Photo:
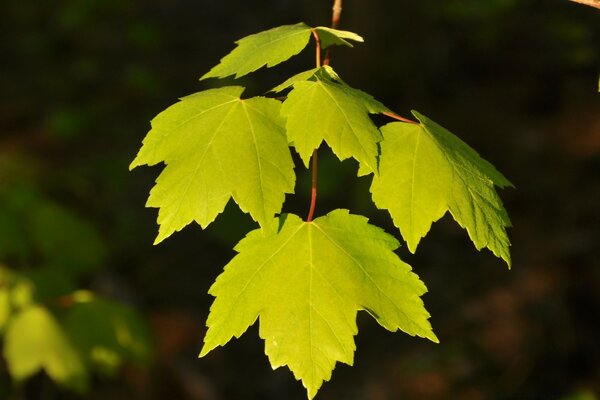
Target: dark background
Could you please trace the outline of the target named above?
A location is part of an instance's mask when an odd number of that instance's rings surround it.
[[[563,0],[421,0],[415,1],[345,0],[341,27],[362,34],[366,41],[352,49],[335,49],[332,64],[347,83],[371,94],[403,116],[415,108],[452,130],[504,173],[517,187],[500,192],[515,227],[510,229],[513,263],[512,271],[487,251],[476,252],[465,233],[447,216],[437,223],[413,257],[403,248],[398,251],[430,288],[424,299],[441,345],[399,333],[390,334],[360,312],[355,367],[337,365],[332,381],[324,384],[317,399],[596,399],[600,394],[600,98],[597,92],[600,67],[600,11]],[[242,338],[197,360],[211,299],[207,289],[231,257],[234,244],[254,225],[232,205],[206,232],[193,225],[154,247],[156,210],[143,208],[160,166],[127,172],[153,117],[180,97],[223,82],[197,80],[232,48],[235,39],[276,26],[303,21],[312,25],[330,25],[330,0],[225,1],[93,0],[41,2],[29,0],[4,0],[0,14],[0,191],[6,199],[30,192],[67,210],[94,228],[103,246],[101,264],[77,283],[136,307],[147,317],[156,339],[156,357],[146,368],[127,367],[114,379],[96,379],[87,399],[303,399],[305,391],[286,368],[272,372],[254,326]],[[341,206],[364,215],[398,237],[389,217],[371,206],[368,190],[370,178],[356,179],[354,161],[339,162],[325,149],[321,150],[319,216]],[[313,49],[308,49],[288,63],[241,80],[255,95],[314,64]],[[299,169],[295,196],[288,196],[284,211],[305,214],[309,201],[309,172]],[[29,208],[14,209],[0,202],[6,215],[26,225]],[[50,385],[43,399],[77,398]],[[15,256],[0,260],[15,270],[30,264]],[[42,234],[60,238],[65,228],[57,223]],[[86,245],[72,241],[73,249]]]

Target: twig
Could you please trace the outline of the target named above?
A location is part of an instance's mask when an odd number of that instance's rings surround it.
[[[599,9],[600,9],[600,0],[570,0],[570,1],[586,5]]]
[[[333,10],[332,17],[332,23],[331,27],[335,30],[338,26],[341,18],[342,6],[342,0],[335,0],[334,3],[332,10]]]
[[[331,27],[336,30],[339,25],[341,19],[342,7],[342,0],[335,0],[332,9],[332,18]],[[332,45],[327,50],[325,58],[323,64],[326,65],[330,65],[331,54],[332,50]]]

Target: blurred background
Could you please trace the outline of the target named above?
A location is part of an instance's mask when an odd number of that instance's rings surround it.
[[[0,362],[0,399],[111,399],[260,400],[305,398],[305,391],[287,369],[271,370],[255,325],[242,337],[198,360],[211,300],[207,289],[234,253],[232,248],[255,224],[232,205],[205,232],[194,224],[154,247],[157,210],[143,207],[160,167],[127,170],[154,116],[181,97],[225,82],[197,80],[233,48],[234,40],[272,27],[302,21],[312,25],[330,25],[331,0],[190,1],[68,0],[53,2],[4,0],[0,17],[0,329],[3,356]],[[430,288],[424,300],[441,345],[385,330],[360,312],[355,366],[337,365],[332,381],[325,384],[316,398],[359,400],[418,399],[536,399],[589,400],[600,399],[600,96],[597,85],[600,68],[600,10],[562,0],[345,0],[341,27],[362,34],[366,41],[352,49],[334,49],[332,65],[346,82],[371,94],[403,116],[415,108],[452,130],[504,173],[517,187],[500,192],[515,227],[510,229],[513,263],[512,271],[487,251],[476,252],[465,233],[447,216],[437,223],[413,256],[404,247],[398,251]],[[354,161],[338,162],[325,147],[320,155],[318,216],[341,206],[364,215],[398,237],[388,215],[373,208],[369,194],[370,177],[357,179]],[[313,48],[287,63],[241,80],[251,94],[259,94],[314,64]],[[309,204],[310,174],[299,167],[295,196],[288,196],[284,211],[305,215]]]

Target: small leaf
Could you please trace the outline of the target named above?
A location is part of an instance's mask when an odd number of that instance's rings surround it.
[[[253,219],[264,225],[281,209],[286,193],[293,192],[295,180],[294,167],[284,130],[284,122],[280,116],[281,103],[273,99],[258,97],[245,100],[240,99],[243,87],[225,87],[204,91],[184,98],[158,115],[152,122],[152,129],[148,134],[138,155],[132,163],[131,168],[144,164],[151,165],[164,161],[167,165],[157,180],[148,200],[147,206],[159,208],[158,222],[160,226],[156,244],[193,221],[206,228],[222,211],[231,196],[244,212],[249,212]]]
[[[407,333],[437,341],[428,321],[429,316],[420,298],[426,291],[426,287],[404,262],[393,251],[400,244],[380,228],[367,224],[367,218],[349,214],[347,210],[336,210],[309,223],[303,222],[298,216],[287,214],[272,222],[274,227],[266,234],[259,230],[252,231],[235,247],[239,254],[227,265],[209,291],[215,298],[207,323],[208,329],[200,356],[242,334],[260,317],[260,335],[265,341],[265,351],[274,369],[286,364],[306,388],[309,398],[313,398],[324,381],[328,381],[337,361],[352,365],[355,345],[353,336],[357,334],[356,315],[358,310],[367,310],[385,328],[391,331],[402,330]]]
[[[421,238],[425,236],[433,223],[449,211],[462,228],[466,228],[471,239],[478,250],[487,247],[510,266],[509,241],[505,229],[511,225],[508,216],[493,186],[503,187],[512,186],[510,182],[489,163],[480,157],[473,149],[447,130],[419,113],[412,112],[422,124],[394,122],[383,127],[384,140],[381,144],[380,175],[374,177],[371,189],[376,206],[388,210],[408,245],[410,251],[414,253]]]
[[[79,355],[56,320],[46,309],[39,306],[31,306],[21,312],[11,319],[6,331],[4,353],[11,376],[18,381],[22,381],[36,374],[40,369],[44,369],[50,378],[60,384],[80,392],[84,391],[87,386],[87,371]]]
[[[234,50],[222,59],[220,63],[200,78],[205,79],[213,77],[221,78],[233,75],[238,78],[259,69],[264,66],[271,67],[280,63],[299,53],[306,47],[310,38],[310,27],[303,23],[292,25],[285,25],[248,36],[236,42],[237,46]]]
[[[264,66],[271,67],[287,60],[302,51],[306,46],[310,39],[312,28],[302,22],[297,24],[282,26],[251,35],[237,41],[237,47],[222,59],[219,64],[206,73],[201,79],[213,78],[222,78],[233,75],[237,78],[255,71]],[[320,38],[322,49],[332,45],[338,45],[353,46],[346,40],[363,41],[362,37],[352,32],[338,30],[322,27],[315,28]]]
[[[369,117],[369,113],[379,113],[387,111],[386,107],[367,94],[338,81],[331,80],[323,73],[316,73],[310,78],[314,80],[294,81],[292,90],[283,104],[281,113],[287,120],[286,124],[288,139],[294,146],[307,167],[312,153],[324,139],[341,161],[352,156],[361,163],[362,175],[377,171],[378,142],[382,139],[381,134]]]
[[[359,42],[364,42],[364,39],[359,35],[353,32],[339,30],[321,26],[316,28],[315,29],[319,37],[322,50],[332,45],[344,45],[349,47],[353,47],[353,45],[345,39],[356,41]]]

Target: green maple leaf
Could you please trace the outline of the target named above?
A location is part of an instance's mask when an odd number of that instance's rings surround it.
[[[283,62],[302,51],[308,43],[313,29],[304,23],[281,26],[248,36],[236,42],[238,46],[222,59],[219,64],[206,73],[201,79],[214,77],[221,78],[233,75],[238,78],[259,69],[264,66],[271,67]],[[314,28],[320,38],[322,48],[334,45],[344,45],[352,47],[351,43],[346,39],[362,42],[363,38],[352,32],[344,31],[323,27]]]
[[[421,124],[395,122],[382,127],[384,139],[381,143],[380,174],[374,177],[371,189],[376,206],[388,210],[408,245],[410,251],[414,253],[421,238],[427,234],[432,223],[449,211],[462,228],[466,228],[469,235],[478,250],[486,247],[510,266],[509,240],[506,231],[510,224],[509,218],[493,185],[501,188],[513,185],[488,162],[481,158],[473,149],[447,130],[419,113],[412,111]]]
[[[268,224],[274,215],[280,212],[286,193],[292,193],[295,182],[294,167],[285,134],[284,122],[280,116],[281,103],[277,100],[260,97],[243,100],[239,98],[245,88],[235,86],[209,90],[185,97],[152,119],[152,129],[145,138],[142,147],[130,168],[145,164],[150,165],[165,162],[166,166],[150,193],[147,206],[159,208],[158,222],[160,226],[156,244],[193,221],[197,222],[205,229],[223,210],[231,196],[244,212],[248,212],[262,226]]]
[[[32,376],[43,368],[54,381],[78,391],[84,391],[87,386],[87,371],[80,356],[54,317],[45,308],[35,305],[25,309],[11,319],[8,325],[5,338],[4,355],[8,365],[8,369],[12,377],[19,382]]]
[[[342,82],[330,67],[326,69],[312,70],[297,75],[274,89],[281,90],[290,85],[294,85],[282,106],[281,115],[287,118],[286,126],[288,139],[292,143],[307,167],[313,150],[317,149],[323,140],[329,145],[340,160],[352,157],[360,162],[360,176],[377,171],[378,142],[382,140],[381,133],[369,117],[369,113],[381,113],[389,110],[369,95]]]
[[[355,345],[353,336],[357,334],[356,315],[358,310],[366,310],[385,328],[391,331],[399,330],[437,342],[428,320],[429,316],[420,297],[426,292],[426,287],[404,262],[392,251],[400,245],[394,238],[377,227],[370,225],[365,217],[350,215],[347,210],[336,210],[311,222],[303,222],[298,216],[287,214],[272,222],[277,231],[252,231],[235,247],[238,253],[226,267],[208,292],[216,298],[211,308],[207,323],[208,329],[200,356],[242,334],[260,317],[260,335],[265,341],[265,351],[274,369],[286,364],[306,388],[309,398],[313,398],[323,382],[329,380],[337,361],[352,365]]]

